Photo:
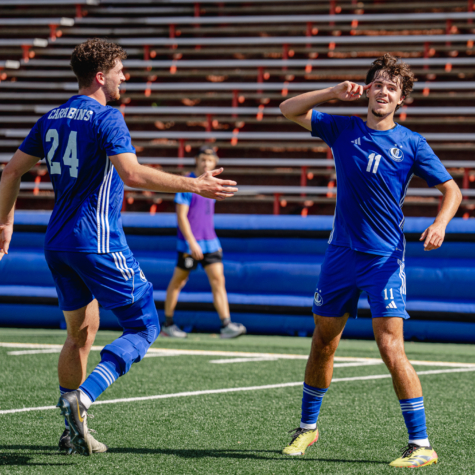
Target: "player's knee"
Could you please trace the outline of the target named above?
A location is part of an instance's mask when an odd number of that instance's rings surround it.
[[[122,375],[128,372],[133,363],[141,361],[150,347],[159,335],[160,329],[159,319],[155,306],[153,298],[153,290],[151,286],[141,299],[133,304],[112,310],[118,318],[124,330],[123,335],[103,349],[101,354],[102,356],[114,361],[119,369],[118,372]]]
[[[76,349],[81,349],[92,345],[95,339],[97,333],[97,329],[93,326],[88,326],[81,329],[68,329],[67,338],[66,340],[69,347],[73,347]]]
[[[221,289],[225,287],[225,280],[224,275],[216,275],[218,276],[214,276],[209,279],[211,287],[214,289]]]
[[[405,359],[404,355],[401,354],[399,347],[399,345],[393,342],[389,341],[382,342],[378,342],[379,351],[382,359],[388,368],[390,370],[394,368],[401,363],[402,359]]]

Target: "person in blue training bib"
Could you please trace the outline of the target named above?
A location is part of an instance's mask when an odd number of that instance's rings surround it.
[[[233,195],[235,182],[215,178],[223,169],[207,171],[197,178],[174,176],[139,164],[122,114],[105,103],[120,99],[120,86],[125,80],[122,61],[127,55],[119,46],[101,39],[91,39],[77,46],[72,53],[71,66],[79,82],[79,93],[40,118],[4,170],[0,184],[0,259],[7,254],[13,231],[14,206],[19,190],[21,177],[45,156],[55,195],[55,205],[47,228],[45,240],[45,256],[56,286],[60,307],[63,311],[67,326],[67,338],[59,358],[58,371],[61,396],[58,405],[66,420],[66,429],[60,439],[60,449],[85,455],[106,451],[107,447],[93,438],[87,426],[87,412],[91,404],[117,379],[128,372],[133,363],[141,361],[161,330],[153,298],[153,289],[128,247],[122,226],[120,211],[123,203],[124,185],[140,189],[165,192],[193,192],[205,197],[221,200]],[[102,350],[100,363],[86,379],[86,368],[89,353],[99,326],[99,302],[102,307],[113,311],[124,330],[123,335]]]
[[[455,214],[461,202],[461,191],[423,137],[394,122],[394,114],[412,91],[414,76],[407,65],[388,53],[373,62],[367,74],[365,87],[348,81],[326,89],[306,93],[285,101],[279,106],[284,116],[310,131],[313,137],[319,137],[331,148],[335,162],[337,181],[337,199],[333,226],[314,297],[313,312],[316,326],[305,374],[301,422],[283,453],[289,455],[303,455],[306,448],[318,440],[317,420],[322,400],[330,385],[332,376],[334,355],[348,317],[356,317],[358,300],[362,290],[367,293],[371,309],[374,334],[382,358],[389,369],[409,434],[409,443],[400,457],[389,464],[398,467],[416,467],[436,463],[438,459],[428,440],[421,384],[415,371],[405,355],[402,323],[409,317],[406,311],[406,280],[404,268],[405,241],[403,232],[404,220],[402,208],[409,183],[414,174],[424,179],[430,187],[436,186],[443,195],[442,206],[433,224],[421,234],[426,252],[438,248],[443,244],[446,227]],[[317,106],[330,100],[353,101],[365,96],[369,99],[366,123],[358,117],[346,117],[319,112]]]
[[[215,201],[192,193],[178,193],[175,198],[178,225],[177,236],[177,242],[178,260],[172,278],[168,286],[165,304],[165,323],[162,327],[162,335],[174,338],[186,338],[187,334],[176,325],[173,318],[180,292],[187,282],[190,272],[196,269],[200,263],[207,274],[212,289],[214,305],[221,321],[220,338],[234,338],[246,333],[246,328],[241,323],[231,322],[230,312],[225,284],[221,245],[214,228],[214,209]],[[203,173],[216,167],[219,160],[218,156],[212,147],[205,145],[200,148],[196,157],[196,165],[195,172],[188,176],[195,178]]]

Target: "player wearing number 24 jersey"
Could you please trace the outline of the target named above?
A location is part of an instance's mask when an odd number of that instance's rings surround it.
[[[47,230],[45,242],[45,257],[54,279],[60,307],[63,311],[67,325],[68,337],[60,355],[58,370],[61,396],[58,405],[66,419],[66,427],[59,444],[61,450],[75,451],[84,455],[106,451],[107,447],[93,438],[87,426],[87,409],[114,382],[129,371],[132,364],[140,362],[158,335],[160,329],[152,288],[127,245],[120,217],[125,184],[132,187],[154,191],[196,193],[207,198],[224,199],[233,195],[235,182],[216,179],[223,169],[207,171],[195,179],[171,175],[139,164],[122,114],[106,103],[120,98],[119,86],[125,80],[122,61],[127,55],[119,46],[101,39],[93,39],[79,45],[74,49],[70,64],[78,79],[79,93],[63,105],[50,111],[38,121],[2,173],[0,185],[0,260],[7,255],[13,231],[14,205],[20,186],[20,177],[45,156],[55,193],[55,205]],[[123,334],[101,350],[101,361],[86,379],[86,370],[88,355],[99,326],[99,304],[115,314],[124,330]]]
[[[421,384],[404,351],[403,322],[409,316],[406,311],[405,249],[403,204],[411,178],[416,175],[426,180],[429,186],[437,186],[445,197],[435,222],[421,235],[426,251],[442,246],[447,224],[455,214],[461,200],[460,190],[422,136],[394,122],[394,114],[412,90],[414,76],[408,65],[387,54],[374,61],[367,75],[365,86],[346,81],[334,87],[300,95],[281,104],[281,110],[287,118],[311,131],[312,136],[321,138],[331,149],[335,160],[337,180],[337,199],[333,226],[314,297],[313,311],[316,326],[306,370],[303,392],[301,422],[283,453],[287,455],[303,455],[306,449],[318,440],[317,421],[323,398],[329,387],[333,372],[333,358],[347,320],[351,316],[356,317],[359,296],[363,290],[367,293],[373,319],[373,331],[383,360],[390,371],[409,435],[408,446],[400,457],[389,464],[398,467],[419,467],[437,462],[438,458],[428,440]],[[313,109],[320,104],[332,100],[353,101],[365,95],[369,99],[367,122],[359,118],[325,114]]]
[[[104,158],[124,153],[135,153],[135,149],[132,145],[130,135],[122,114],[111,106],[104,106],[94,99],[83,95],[72,96],[64,105],[50,111],[39,120],[19,149],[27,154],[40,157],[46,155],[48,169],[55,193],[55,206],[47,230],[44,249],[56,251],[70,251],[95,252],[102,254],[111,252],[118,253],[127,250],[127,244],[122,229],[120,215],[124,191],[123,182],[110,161]]]

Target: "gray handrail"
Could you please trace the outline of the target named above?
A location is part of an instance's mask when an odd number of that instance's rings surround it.
[[[75,20],[72,18],[61,17],[63,18],[0,18],[0,26],[19,26],[42,25],[49,25],[74,26]],[[0,4],[3,5],[3,0]]]
[[[196,139],[200,140],[213,139],[222,139],[229,140],[233,139],[244,140],[270,140],[274,141],[281,140],[303,140],[310,139],[310,132],[236,132],[238,133],[217,131],[207,132],[181,131],[131,131],[131,137],[134,139],[156,139],[160,138],[173,139]],[[422,133],[421,135],[430,141],[475,142],[475,133]],[[31,129],[0,129],[0,136],[4,136],[10,138],[25,138]],[[318,138],[312,138],[315,140],[322,140]]]
[[[227,91],[254,91],[258,90],[267,91],[308,91],[335,86],[339,82],[318,82],[309,81],[305,82],[286,83],[276,82],[223,82],[219,83],[211,82],[174,82],[162,83],[158,82],[149,84],[145,82],[135,83],[124,83],[121,87],[123,91],[143,91],[147,90],[154,91]],[[0,89],[8,89],[59,90],[69,91],[77,93],[78,87],[77,82],[50,82],[44,83],[32,81],[19,81],[15,82],[3,81],[0,84]],[[475,81],[460,81],[422,82],[423,81],[414,83],[414,90],[422,90],[426,89],[435,90],[473,90],[475,87]]]
[[[328,159],[289,158],[270,158],[266,159],[258,158],[220,158],[219,165],[225,167],[232,167],[236,166],[245,167],[325,167],[334,167],[334,159]],[[188,157],[183,158],[175,157],[138,157],[138,161],[143,164],[176,166],[180,165],[193,166],[196,159]],[[442,160],[442,164],[448,168],[475,168],[475,161],[471,160]],[[14,154],[3,153],[0,156],[0,163],[8,163]]]
[[[118,108],[127,116],[128,114],[151,115],[178,115],[199,114],[222,115],[253,115],[262,114],[265,116],[273,116],[282,114],[278,107],[209,107],[191,106],[161,107],[139,106],[129,106],[131,107]],[[396,111],[396,115],[403,113],[410,115],[475,115],[475,107],[466,106],[456,107],[418,107],[407,106]],[[319,107],[314,109],[322,112],[337,115],[366,115],[367,111],[367,107],[344,107]],[[32,109],[39,114],[46,114],[55,107],[47,105],[45,106],[33,106]],[[0,111],[5,110],[11,110],[8,105],[4,106],[0,105]],[[0,121],[4,119],[0,117]]]
[[[119,38],[114,41],[123,46],[164,45],[209,45],[213,46],[228,45],[281,45],[286,44],[290,45],[297,44],[331,44],[399,44],[410,43],[414,44],[433,43],[444,43],[449,41],[453,43],[471,41],[475,41],[475,34],[456,34],[452,35],[399,35],[377,36],[293,36],[257,37],[233,37],[167,38],[154,37],[144,38]],[[62,37],[55,40],[55,45],[76,45],[86,40],[88,38],[68,38]],[[132,21],[128,19],[128,25]]]
[[[363,22],[396,22],[418,21],[427,20],[431,21],[444,20],[462,20],[475,18],[475,12],[443,12],[441,13],[401,13],[379,14],[361,14],[311,15],[280,15],[216,16],[202,16],[198,17],[190,16],[162,17],[147,17],[138,19],[142,24],[151,25],[167,25],[172,24],[179,25],[208,24],[212,25],[253,24],[266,24],[277,23],[281,24],[304,23],[326,23],[331,22],[336,23],[351,22],[355,20]],[[133,24],[132,18],[111,17],[102,19],[91,17],[85,17],[77,20],[78,24]]]
[[[199,60],[123,60],[124,68],[145,68],[150,67],[159,69],[163,68],[167,69],[173,66],[179,68],[204,68],[229,67],[303,67],[310,66],[318,68],[323,66],[330,67],[349,67],[360,66],[369,68],[372,62],[376,57],[370,58],[346,59],[256,59],[250,60],[228,59],[223,59],[211,60],[207,59]],[[460,58],[404,58],[404,62],[412,66],[444,66],[449,63],[453,66],[462,65],[475,65],[475,57],[462,57]],[[70,68],[70,60],[62,59],[34,59],[22,64],[30,68],[41,67],[45,67]],[[54,74],[55,70],[50,72]]]
[[[250,195],[267,194],[292,195],[296,194],[317,195],[324,195],[331,194],[336,195],[338,188],[320,187],[315,187],[311,186],[307,187],[295,186],[253,186],[239,185],[239,190],[236,195]],[[431,188],[409,188],[407,191],[407,196],[436,197],[442,196],[441,191]],[[35,189],[44,190],[54,190],[51,182],[38,183],[30,182],[22,182],[19,189],[26,190],[31,190]],[[469,197],[475,196],[475,189],[465,189],[461,191],[463,195]],[[126,191],[131,191],[136,189],[125,186]]]

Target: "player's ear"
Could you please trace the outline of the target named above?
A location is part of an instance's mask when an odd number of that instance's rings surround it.
[[[404,100],[405,100],[405,96],[401,96],[399,102],[398,100],[398,105],[401,105]]]
[[[102,86],[105,85],[105,76],[103,72],[99,71],[100,72],[97,72],[95,76],[95,80],[96,80],[98,84]]]

